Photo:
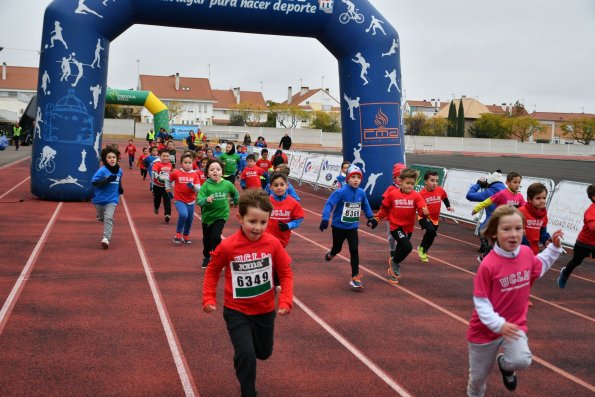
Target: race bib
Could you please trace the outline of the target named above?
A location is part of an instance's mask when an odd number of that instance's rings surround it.
[[[360,217],[361,207],[361,202],[353,203],[345,202],[343,208],[341,219],[342,222],[347,223],[351,223],[358,222]]]
[[[236,299],[243,299],[256,297],[265,293],[273,288],[272,279],[272,260],[270,256],[254,260],[244,261],[231,261],[231,269],[233,296]]]

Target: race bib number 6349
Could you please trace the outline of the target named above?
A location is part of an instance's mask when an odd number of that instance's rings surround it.
[[[269,256],[258,259],[243,262],[235,261],[230,263],[231,267],[233,298],[240,299],[253,298],[267,292],[273,288],[272,273],[272,258]]]

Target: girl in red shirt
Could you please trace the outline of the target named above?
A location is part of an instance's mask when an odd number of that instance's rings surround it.
[[[137,165],[140,170],[141,175],[143,178],[143,180],[145,180],[147,175],[147,169],[145,165],[144,160],[149,156],[148,147],[147,149],[146,147],[142,149],[142,153],[138,160]]]
[[[546,186],[541,183],[534,183],[529,186],[527,190],[527,197],[528,201],[519,209],[524,216],[524,227],[525,231],[523,240],[523,244],[529,246],[535,255],[539,253],[539,245],[540,241],[544,246],[552,239],[547,232],[547,225],[548,221],[546,205],[548,192]]]
[[[291,230],[299,227],[304,218],[304,212],[299,202],[287,194],[287,177],[284,173],[278,172],[274,172],[271,176],[270,181],[272,193],[270,196],[270,200],[273,205],[273,210],[267,227],[267,231],[277,237],[283,246],[287,248],[291,234]]]
[[[181,157],[181,169],[175,170],[169,174],[169,180],[174,183],[174,204],[179,215],[177,224],[175,237],[173,239],[173,243],[177,245],[182,244],[191,244],[189,237],[190,230],[193,222],[194,214],[194,206],[198,190],[201,186],[198,175],[192,168],[193,160],[193,155],[189,152],[185,152]]]

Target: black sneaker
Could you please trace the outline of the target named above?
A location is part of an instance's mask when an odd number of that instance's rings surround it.
[[[165,215],[165,222],[168,223],[169,223],[170,219],[171,219],[170,215]]]
[[[560,274],[557,280],[557,285],[558,283],[559,288],[564,289],[566,286],[568,278],[564,275],[565,267],[563,267],[560,272]]]
[[[334,256],[330,254],[332,253],[331,252],[330,250],[326,252],[325,257],[325,262],[326,260],[328,262],[332,260]]]
[[[206,257],[205,259],[204,257],[201,267],[202,269],[206,269],[209,263],[211,258],[210,257]]]
[[[159,213],[159,209],[158,208],[154,208],[154,213],[157,214]]]
[[[500,360],[504,355],[503,353],[500,353],[497,357],[498,366],[500,371],[502,375],[502,379],[505,386],[509,391],[513,391],[516,389],[517,385],[517,379],[516,375],[514,371],[507,371],[502,368]]]

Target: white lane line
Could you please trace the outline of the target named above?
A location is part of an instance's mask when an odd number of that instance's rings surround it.
[[[453,313],[447,309],[419,295],[408,289],[401,286],[394,286],[387,281],[387,279],[376,272],[364,266],[359,265],[361,268],[370,274],[383,281],[392,287],[396,288],[425,303],[452,318],[467,326],[469,321]],[[591,391],[595,391],[595,386],[594,386],[571,374],[541,358],[533,354],[533,359],[558,374],[586,388]],[[316,246],[322,248],[324,252],[328,251],[328,248],[294,231],[292,233]],[[339,254],[336,256],[348,262],[349,262],[349,258]]]
[[[1,335],[22,290],[25,282],[28,278],[38,257],[40,252],[43,247],[61,209],[64,203],[60,202],[54,212],[32,252],[20,275],[12,289],[3,306],[0,310],[0,333]]]
[[[0,170],[11,167],[11,166],[16,165],[16,164],[26,160],[31,159],[31,156],[28,156],[23,158],[12,162],[0,167]]]
[[[180,379],[186,396],[190,397],[199,396],[198,389],[192,377],[189,367],[179,343],[178,338],[171,324],[171,320],[162,298],[159,288],[153,274],[152,269],[139,237],[130,212],[125,199],[122,195],[122,201],[128,220],[143,266],[158,312]]]
[[[30,177],[27,177],[22,181],[6,192],[2,195],[1,194],[0,199],[4,198],[7,195],[21,185],[30,179]]]

